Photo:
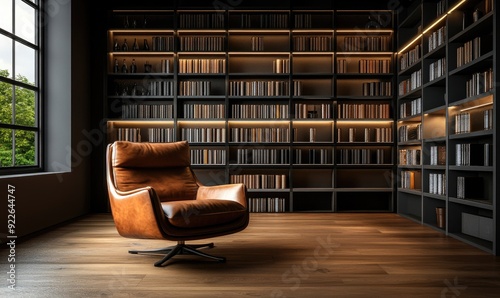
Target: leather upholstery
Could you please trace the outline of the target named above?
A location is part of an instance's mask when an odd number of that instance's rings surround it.
[[[242,184],[232,184],[212,186],[204,186],[197,179],[190,167],[189,146],[186,141],[170,143],[137,143],[118,141],[108,146],[107,180],[111,209],[118,232],[124,237],[178,240],[189,240],[200,239],[229,234],[243,230],[248,225],[249,215],[247,206],[246,187]]]

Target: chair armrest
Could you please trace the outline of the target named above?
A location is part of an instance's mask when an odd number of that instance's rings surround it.
[[[161,205],[154,191],[151,187],[144,187],[128,191],[120,191],[114,187],[110,187],[109,192],[111,209],[117,230],[121,236],[131,238],[163,239],[163,233],[159,223],[164,217],[164,213],[162,212]]]
[[[235,184],[226,184],[222,185],[206,186],[200,185],[198,189],[197,196],[197,200],[206,199],[211,199],[228,200],[235,201],[247,208],[247,190],[245,185],[241,183]]]

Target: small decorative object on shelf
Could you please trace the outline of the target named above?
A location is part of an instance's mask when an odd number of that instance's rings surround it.
[[[144,65],[144,72],[147,73],[151,73],[152,71],[152,65],[148,63],[150,62],[146,61],[146,63]]]
[[[128,47],[127,39],[124,39],[124,41],[122,45],[122,51],[126,52],[126,50],[127,52],[129,48]]]
[[[128,73],[128,67],[126,63],[126,59],[123,59],[122,66],[122,70],[121,68],[122,73]]]

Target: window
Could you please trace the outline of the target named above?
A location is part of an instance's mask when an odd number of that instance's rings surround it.
[[[40,80],[41,67],[40,50],[40,44],[42,27],[40,21],[40,0],[0,0],[0,133],[0,173],[38,170],[40,166],[40,125],[41,121],[40,116],[41,99]]]

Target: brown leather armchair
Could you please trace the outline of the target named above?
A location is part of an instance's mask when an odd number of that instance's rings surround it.
[[[107,147],[107,184],[112,214],[117,230],[121,236],[130,238],[161,239],[177,241],[177,245],[161,249],[140,251],[130,249],[129,253],[136,254],[148,253],[155,254],[165,254],[164,258],[154,264],[160,266],[177,254],[193,254],[224,262],[226,258],[209,255],[196,249],[203,247],[214,247],[213,243],[197,245],[188,245],[184,241],[202,239],[230,234],[246,229],[249,222],[249,215],[245,184],[232,184],[209,186],[202,185],[190,167],[190,155],[189,144],[185,141],[170,143],[138,143],[117,141]]]

